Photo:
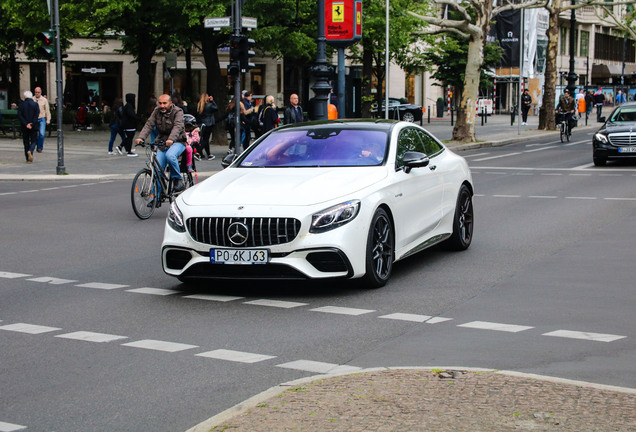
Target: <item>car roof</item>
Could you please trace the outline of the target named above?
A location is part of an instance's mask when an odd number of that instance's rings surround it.
[[[352,129],[385,131],[389,133],[399,122],[398,120],[376,119],[341,119],[337,120],[324,120],[312,121],[299,124],[289,124],[276,129],[282,131],[286,129],[302,129],[306,130],[319,129],[323,129],[327,127],[339,129]]]

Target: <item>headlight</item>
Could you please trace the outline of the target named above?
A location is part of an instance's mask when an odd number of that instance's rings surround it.
[[[313,215],[311,226],[309,232],[314,233],[324,232],[336,228],[349,222],[355,218],[359,212],[360,204],[360,200],[352,200],[334,206],[321,211]]]
[[[609,143],[608,138],[604,135],[600,133],[596,133],[594,136],[594,139],[601,142],[605,144],[607,144]]]
[[[185,232],[185,226],[183,220],[183,216],[175,201],[171,204],[169,213],[167,219],[169,226],[173,229],[178,232]]]

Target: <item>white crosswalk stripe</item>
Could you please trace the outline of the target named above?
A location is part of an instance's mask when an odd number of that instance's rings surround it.
[[[48,283],[54,285],[60,285],[78,282],[77,280],[62,279],[58,278],[50,277],[38,277],[34,278],[26,279],[33,282],[45,283]]]
[[[306,360],[299,360],[277,365],[275,366],[282,368],[292,369],[315,373],[328,374],[345,373],[354,372],[362,369],[359,367],[343,365]]]
[[[28,427],[24,426],[10,423],[0,421],[0,432],[12,432],[26,429]]]
[[[0,330],[12,331],[17,332],[31,334],[40,334],[54,331],[61,330],[60,328],[46,326],[36,325],[24,323],[16,323],[14,324],[0,326]]]
[[[195,348],[199,346],[193,345],[165,341],[153,340],[141,340],[138,341],[122,344],[124,346],[153,350],[168,352],[177,352]]]
[[[229,361],[245,363],[254,363],[263,361],[277,357],[275,356],[257,354],[245,352],[222,349],[219,349],[211,351],[205,352],[195,355],[198,356]]]
[[[126,339],[128,338],[125,336],[121,336],[109,334],[91,332],[87,331],[78,331],[70,333],[57,335],[54,337],[69,339],[100,343],[110,342],[115,340]]]
[[[271,307],[284,308],[293,308],[308,305],[305,303],[285,301],[273,300],[262,299],[258,300],[244,302],[244,304],[263,306]]]
[[[379,316],[378,318],[397,320],[416,322],[422,323],[432,318],[431,316],[423,315],[412,314],[402,313],[393,313],[387,315]]]
[[[112,284],[108,283],[94,282],[90,282],[92,283],[87,283],[76,285],[78,287],[91,288],[95,289],[110,290],[129,287],[127,286],[129,285]]]
[[[508,332],[518,332],[528,330],[534,328],[530,326],[525,326],[499,323],[479,321],[474,321],[467,323],[458,325],[458,327],[462,327],[478,329],[490,330]]]
[[[127,290],[127,292],[138,293],[143,294],[158,295],[162,296],[171,295],[179,293],[179,291],[175,290],[146,287],[142,287],[144,288],[140,288]]]
[[[362,309],[354,308],[342,307],[330,306],[321,307],[309,310],[319,312],[336,314],[351,315],[356,316],[365,314],[375,312],[375,310]]]
[[[245,298],[243,297],[230,296],[220,295],[211,295],[198,294],[185,296],[182,298],[190,299],[194,299],[210,301],[226,302],[238,300]]]
[[[10,272],[6,272],[2,271],[1,273],[0,271],[0,278],[14,279],[17,278],[27,277],[31,276],[30,274],[14,273]]]
[[[543,336],[549,336],[567,338],[588,340],[592,341],[609,342],[615,341],[621,339],[626,338],[626,336],[607,334],[596,333],[576,331],[562,330],[558,330],[552,332],[544,333]]]

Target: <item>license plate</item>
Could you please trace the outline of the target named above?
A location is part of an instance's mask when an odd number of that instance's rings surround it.
[[[618,150],[619,153],[636,153],[636,146],[631,146],[627,147],[619,147]]]
[[[269,249],[210,249],[210,259],[212,264],[266,264],[269,260]]]

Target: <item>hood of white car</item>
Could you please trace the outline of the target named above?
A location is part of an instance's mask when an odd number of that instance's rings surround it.
[[[301,168],[229,168],[220,172],[193,188],[186,190],[181,196],[187,205],[196,206],[223,205],[309,205],[324,202],[341,197],[348,199],[356,192],[380,181],[387,175],[385,166],[375,167]]]

